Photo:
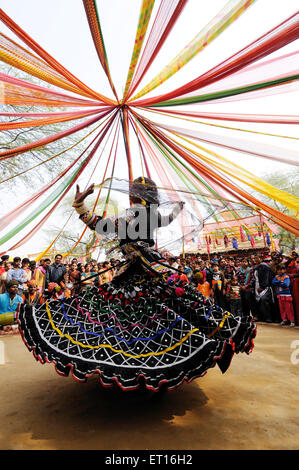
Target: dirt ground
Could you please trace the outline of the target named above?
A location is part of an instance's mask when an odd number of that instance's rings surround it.
[[[23,450],[99,449],[103,450],[180,449],[194,450],[199,449],[217,450],[240,449],[272,450],[277,449],[299,449],[299,328],[290,328],[273,325],[259,324],[253,352],[250,356],[242,354],[234,357],[230,368],[223,376],[217,366],[201,378],[195,380],[161,396],[152,393],[128,392],[101,389],[97,377],[93,377],[85,384],[77,383],[72,377],[64,378],[56,373],[52,364],[40,365],[26,348],[19,335],[0,338],[4,342],[6,363],[0,367],[0,449]]]

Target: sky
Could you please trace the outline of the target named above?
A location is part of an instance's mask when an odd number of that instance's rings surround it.
[[[112,97],[108,82],[96,54],[81,0],[1,0],[1,8],[51,55],[85,83],[100,93]],[[149,95],[149,97],[172,90],[193,79],[233,54],[296,12],[298,8],[298,0],[286,0],[282,2],[270,0],[257,0],[243,15],[176,74]],[[101,23],[111,74],[119,95],[122,94],[127,75],[133,47],[141,2],[141,0],[97,0]],[[213,0],[209,2],[198,0],[189,0],[181,16],[156,59],[140,85],[139,90],[179,53],[227,2],[223,0]],[[277,94],[254,99],[221,103],[194,105],[192,109],[203,111],[275,114],[298,114],[298,95],[296,89],[292,92]],[[224,150],[222,154],[260,176],[276,171],[288,171],[289,166]],[[239,136],[238,132],[217,129],[217,134],[225,134],[278,146],[298,150],[298,141],[251,134]],[[298,126],[268,125],[246,124],[243,128],[298,137]],[[298,40],[268,56],[272,58],[298,49]],[[39,239],[24,246],[23,251],[43,248],[44,238]],[[12,38],[16,39],[11,31],[1,24],[0,31]],[[184,127],[180,120],[172,120],[173,125]],[[160,2],[156,0],[152,18],[154,17]],[[197,127],[207,132],[213,132],[213,128]],[[119,174],[123,176],[124,168],[120,164]],[[20,232],[13,241],[17,241],[24,232]],[[5,213],[7,208],[2,205],[1,214]],[[162,118],[156,119],[160,122],[167,122]],[[22,196],[28,197],[31,193],[28,187],[28,194]],[[239,123],[232,123],[238,127],[242,127]]]

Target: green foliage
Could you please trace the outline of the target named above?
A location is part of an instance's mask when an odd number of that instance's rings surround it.
[[[70,150],[62,154],[56,158],[47,162],[48,159],[62,152],[75,144],[94,128],[96,124],[87,129],[83,130],[45,146],[5,160],[0,161],[0,167],[1,181],[14,176],[22,172],[23,174],[16,177],[5,182],[5,186],[11,191],[18,193],[23,190],[40,188],[42,184],[48,183],[68,165],[81,154],[88,144],[91,138],[87,139]],[[62,131],[82,122],[83,119],[79,120],[30,128],[8,130],[0,132],[0,152],[24,145],[33,142]],[[0,62],[0,72],[49,88],[53,88],[52,86],[21,71]],[[63,111],[66,109],[57,107],[53,108],[42,107],[20,106],[2,105],[2,112],[56,112]],[[0,116],[0,118],[3,122],[26,121],[28,118]],[[46,162],[35,168],[29,169],[42,162]]]
[[[64,253],[70,251],[72,249],[79,238],[85,226],[79,218],[77,213],[73,210],[72,205],[74,198],[74,194],[69,194],[63,201],[60,208],[63,215],[63,220],[62,224],[65,223],[68,218],[71,217],[69,222],[59,237],[55,245],[55,250]],[[112,217],[124,209],[118,206],[117,200],[110,199],[107,208],[106,205],[106,196],[99,198],[99,199],[95,209],[95,213],[102,216],[105,209],[106,211],[106,217]],[[97,235],[96,232],[92,231],[88,228],[77,247],[75,248],[74,253],[81,253],[88,254],[92,249],[95,243]],[[52,227],[48,227],[47,232],[47,237],[48,243],[49,245],[52,241],[61,230],[61,225],[60,227],[55,224]],[[100,250],[107,249],[111,244],[105,239],[99,241],[98,247],[92,257],[97,257]],[[86,199],[85,206],[92,211],[95,201],[95,194]]]
[[[275,187],[282,190],[294,195],[298,196],[299,192],[299,169],[294,169],[284,173],[277,172],[263,176],[263,180],[264,180]],[[279,231],[276,238],[278,238],[281,249],[286,252],[294,249],[298,249],[299,245],[298,237],[284,229],[279,226]],[[259,193],[256,193],[255,196],[281,212],[287,214],[291,216],[295,216],[294,212],[292,212],[287,208],[283,205],[274,200],[264,196]]]

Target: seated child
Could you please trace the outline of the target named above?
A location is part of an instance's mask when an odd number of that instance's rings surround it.
[[[64,287],[62,287],[56,283],[52,282],[48,284],[48,290],[50,298],[50,300],[61,300],[65,298],[65,294]]]
[[[24,304],[34,306],[38,305],[42,303],[42,295],[39,291],[38,286],[35,280],[32,280],[27,283],[28,289],[29,290],[25,291],[22,297],[23,301]]]

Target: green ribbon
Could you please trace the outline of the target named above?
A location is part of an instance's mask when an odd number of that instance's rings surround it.
[[[293,81],[299,79],[299,74],[298,74],[278,79],[245,86],[206,94],[194,96],[178,99],[162,101],[156,104],[148,105],[151,107],[174,106],[188,104],[210,101],[241,94],[253,91],[270,87]]]

